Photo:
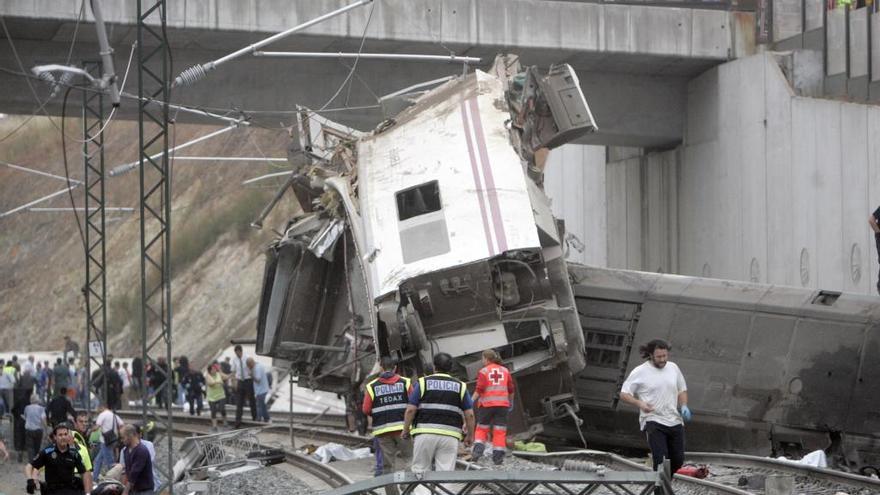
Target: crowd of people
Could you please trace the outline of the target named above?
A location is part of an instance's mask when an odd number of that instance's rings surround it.
[[[155,469],[155,449],[139,425],[127,425],[115,412],[124,401],[152,400],[161,408],[168,400],[188,409],[191,415],[202,415],[206,398],[214,432],[218,430],[218,418],[227,426],[226,407],[228,401],[236,403],[234,428],[240,428],[246,403],[253,421],[270,421],[267,400],[272,384],[272,373],[236,345],[233,357],[212,361],[202,372],[185,356],[174,358],[170,366],[162,357],[152,366],[134,358],[131,368],[109,357],[104,366],[93,372],[91,382],[97,395],[105,398],[94,419],[80,409],[90,397],[82,380],[86,370],[76,367],[76,355],[58,358],[53,367],[30,356],[21,362],[16,355],[7,361],[0,358],[0,419],[10,417],[19,463],[26,453],[27,492],[33,494],[39,482],[39,469],[46,470],[45,494],[81,494],[102,479],[118,480],[130,494],[152,494],[161,484]],[[514,405],[515,387],[512,376],[495,350],[482,351],[482,364],[472,393],[466,383],[452,376],[454,361],[450,354],[440,352],[433,357],[434,372],[414,379],[399,375],[396,360],[388,355],[379,359],[379,372],[365,382],[360,410],[372,426],[377,463],[376,476],[409,467],[413,472],[453,470],[460,446],[470,447],[473,460],[489,456],[494,464],[502,464],[508,447],[507,422]],[[671,459],[673,472],[682,465],[684,450],[683,422],[691,419],[685,380],[677,366],[668,360],[670,345],[663,340],[654,340],[639,348],[646,362],[632,370],[621,388],[620,399],[640,409],[640,429],[645,432],[656,469],[666,459]],[[11,456],[0,436],[0,457],[6,462]],[[397,495],[398,487],[389,484],[385,493]]]
[[[29,494],[40,485],[38,473],[45,471],[44,493],[77,494],[89,491],[93,481],[115,480],[128,486],[128,494],[149,494],[160,485],[155,470],[155,450],[139,425],[128,425],[115,413],[125,404],[139,404],[143,400],[153,401],[158,406],[164,406],[168,401],[185,408],[193,415],[202,415],[205,398],[211,415],[213,430],[217,431],[219,418],[227,427],[226,406],[228,399],[237,405],[235,427],[240,427],[246,402],[254,421],[269,421],[267,399],[272,382],[271,372],[262,364],[244,355],[241,346],[235,346],[235,357],[212,362],[202,370],[192,365],[186,355],[173,359],[170,367],[165,359],[159,357],[153,365],[135,357],[131,362],[119,361],[108,355],[104,365],[91,373],[91,394],[87,390],[85,355],[81,358],[67,345],[64,357],[59,357],[51,368],[48,361],[38,362],[35,357],[0,359],[0,460],[9,461],[11,447],[20,462],[28,461],[25,468]],[[97,409],[98,414],[92,418],[85,410]],[[9,435],[12,439],[12,446],[4,442]],[[101,397],[102,401],[96,404],[94,397]],[[9,427],[3,423],[8,417]]]

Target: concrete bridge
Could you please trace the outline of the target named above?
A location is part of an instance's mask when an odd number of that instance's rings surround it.
[[[357,51],[372,7],[373,11],[365,37],[365,51],[470,55],[482,57],[485,66],[499,52],[518,53],[525,64],[570,63],[576,70],[601,130],[588,142],[653,148],[672,146],[682,141],[687,82],[711,67],[754,51],[754,15],[717,10],[534,0],[376,0],[372,6],[361,7],[273,45],[267,49],[297,51]],[[328,100],[346,76],[349,69],[337,60],[263,59],[248,56],[220,67],[198,85],[174,91],[172,101],[186,104],[257,111],[254,117],[277,126],[297,104],[318,107]],[[219,58],[249,44],[350,3],[342,0],[176,0],[168,2],[168,35],[172,49],[175,75],[187,67]],[[81,0],[19,0],[0,2],[0,9],[26,70],[37,64],[64,63],[76,32],[71,62],[98,58],[91,12],[87,6],[84,20],[76,26]],[[361,60],[347,106],[372,106],[380,96],[422,81],[460,72],[460,67],[444,64]],[[37,105],[23,78],[10,73],[20,71],[7,39],[0,42],[0,88],[0,112],[30,114]],[[135,34],[135,2],[103,2],[118,74],[123,74]],[[377,108],[336,113],[333,117],[365,130],[383,119]],[[130,100],[120,110],[122,118],[133,118],[137,107]],[[46,106],[50,113],[60,114],[61,97],[56,95]],[[346,90],[331,107],[346,106]],[[125,90],[136,93],[136,80],[130,77]],[[42,99],[49,93],[45,85],[37,84]],[[180,114],[181,121],[194,118]]]

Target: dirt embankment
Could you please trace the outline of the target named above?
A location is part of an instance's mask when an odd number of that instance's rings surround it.
[[[263,268],[262,248],[274,237],[270,227],[278,228],[295,207],[291,196],[279,205],[259,232],[248,226],[271,197],[281,179],[271,179],[248,186],[240,185],[243,180],[287,168],[283,162],[214,162],[174,161],[172,188],[172,296],[174,353],[194,356],[197,366],[233,338],[253,337]],[[85,253],[72,212],[46,212],[24,211],[0,219],[0,352],[10,349],[42,350],[59,349],[66,334],[85,341],[85,305],[82,291],[85,280]],[[109,351],[121,356],[139,353],[140,269],[139,252],[138,175],[136,171],[106,180],[107,207],[135,207],[135,213],[107,212],[107,312]],[[0,161],[64,176],[60,131],[46,118],[34,118],[0,146]],[[285,157],[289,139],[286,131],[244,127],[181,150],[179,156],[212,156]],[[22,172],[0,163],[0,213],[64,188],[64,181]],[[116,121],[106,130],[105,161],[107,169],[137,159],[137,122]],[[83,179],[81,132],[78,119],[68,119],[66,126],[69,171],[72,178]],[[215,127],[178,124],[171,139],[179,144],[212,131]],[[0,118],[0,139],[25,121],[25,117]],[[70,207],[70,197],[62,194],[36,207]],[[84,190],[80,188],[72,190],[76,206],[84,206]]]

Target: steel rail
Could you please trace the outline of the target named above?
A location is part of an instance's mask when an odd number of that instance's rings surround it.
[[[314,476],[331,488],[337,488],[351,484],[355,482],[348,476],[335,468],[288,449],[282,449],[285,457],[285,462]],[[208,424],[210,418],[200,416],[192,417],[177,414],[171,431],[176,434],[191,435],[204,435],[204,431],[185,426]],[[140,419],[140,414],[133,411],[120,411],[116,413],[121,417],[131,419]],[[253,423],[259,426],[264,426],[263,431],[278,429],[287,430],[288,426],[276,425],[265,426],[261,423]],[[278,447],[260,444],[260,448],[269,449],[275,449]],[[339,439],[338,435],[333,437]],[[358,437],[363,441],[363,437]]]
[[[317,413],[306,413],[294,412],[293,415],[294,420],[304,426],[312,425],[319,427],[337,428],[342,429],[346,428],[346,417],[344,414],[330,413],[321,414]],[[271,411],[271,416],[279,421],[273,421],[272,425],[282,424],[287,428],[290,418],[290,413],[286,411]],[[134,414],[140,412],[132,409],[123,409],[116,412],[119,414]],[[235,406],[227,406],[227,415],[231,414],[235,415]],[[186,418],[190,416],[177,410],[176,417]],[[253,426],[258,425],[265,426],[267,423],[260,423],[245,421],[248,425]]]
[[[322,463],[316,460],[296,452],[285,450],[285,461],[306,472],[318,478],[332,488],[337,488],[352,484],[353,480],[345,474],[331,466]]]
[[[880,494],[880,480],[851,473],[799,464],[795,462],[742,454],[697,452],[689,452],[685,454],[687,460],[695,463],[712,464],[757,469],[763,469],[795,475],[860,489],[868,489]]]
[[[293,430],[301,436],[314,439],[334,442],[352,446],[370,444],[373,438],[340,431],[333,431],[322,428],[338,428],[334,426],[330,426],[304,423],[297,424],[293,424]],[[289,423],[265,423],[243,420],[242,427],[260,427],[265,433],[288,433],[291,427]],[[187,414],[174,414],[175,422],[191,425],[205,425],[209,423],[209,418],[200,416],[191,416]],[[139,419],[137,413],[130,411],[117,411],[121,418]],[[197,434],[204,434],[204,431],[198,431]]]
[[[566,459],[585,460],[602,464],[613,470],[624,469],[631,470],[652,471],[648,467],[609,452],[593,450],[579,450],[570,452],[548,453],[538,453],[514,451],[512,455],[535,462],[560,466]],[[676,474],[673,481],[684,484],[689,485],[700,493],[726,495],[755,495],[750,492],[711,481],[684,476]]]

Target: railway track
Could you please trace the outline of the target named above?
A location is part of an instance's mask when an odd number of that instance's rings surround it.
[[[843,492],[850,495],[859,494],[875,494],[880,493],[880,480],[873,478],[835,470],[799,464],[794,462],[741,454],[693,452],[689,452],[686,457],[689,462],[697,464],[704,464],[722,469],[729,468],[734,472],[745,470],[750,473],[759,474],[786,474],[794,477],[796,493],[808,495],[833,495],[839,492]],[[738,481],[740,476],[734,473],[733,477]]]
[[[295,413],[292,414],[294,423],[300,425],[309,425],[318,427],[335,428],[344,429],[346,424],[346,419],[345,415],[326,413],[319,414],[309,413]],[[277,412],[272,410],[273,425],[286,425],[290,423],[291,415],[288,411]],[[140,409],[124,409],[116,412],[121,415],[125,414],[134,416],[141,415]],[[235,417],[235,408],[227,405],[227,417],[231,419]],[[175,409],[175,418],[190,417],[183,410]],[[205,410],[202,417],[209,413]],[[253,421],[248,424],[256,424]]]
[[[327,418],[321,423],[308,422],[315,415],[301,415],[295,414],[292,429],[296,436],[301,440],[305,439],[328,442],[334,442],[350,446],[365,446],[371,444],[371,438],[332,429],[344,430],[344,422],[336,422],[331,418]],[[266,423],[243,420],[242,427],[260,427],[267,433],[282,434],[290,432],[291,426],[288,417],[271,423]],[[196,425],[206,425],[211,422],[208,416],[192,416],[177,412],[174,417],[175,424]],[[140,412],[132,411],[118,411],[120,417],[137,421],[141,416]],[[210,430],[206,427],[196,434],[209,434]]]
[[[763,488],[738,486],[742,478],[757,475],[783,474],[793,476],[795,483],[795,493],[809,495],[832,495],[842,492],[852,495],[880,494],[880,480],[848,473],[755,456],[734,454],[693,452],[686,455],[689,463],[709,465],[710,479],[699,479],[678,475],[674,476],[673,487],[679,494],[762,495]],[[514,457],[553,469],[589,471],[597,468],[612,471],[650,471],[645,465],[609,452],[588,450],[552,453],[513,452]],[[370,439],[343,431],[345,423],[342,417],[321,417],[320,425],[313,414],[293,414],[293,431],[298,441],[333,442],[352,447],[362,447],[370,444]],[[285,462],[321,481],[325,487],[337,488],[353,482],[348,476],[336,469],[296,452],[285,449]],[[209,434],[209,418],[178,413],[174,419],[175,434],[185,436]],[[290,434],[290,415],[278,414],[272,424],[243,421],[244,427],[260,427],[264,435],[272,435],[282,438]],[[481,471],[494,468],[461,459],[457,462],[460,471]],[[120,411],[119,415],[125,419],[136,420],[140,418],[140,412]],[[522,470],[537,469],[525,465]]]
[[[319,480],[322,486],[311,486],[318,492],[350,484],[354,481],[346,474],[329,465],[320,462],[298,452],[288,449],[283,449],[285,463]],[[210,419],[206,417],[175,414],[172,430],[173,435],[185,437],[207,435],[211,434],[210,429]],[[300,439],[304,434],[316,439],[344,443],[348,445],[362,444],[367,441],[364,437],[360,437],[347,433],[319,430],[312,426],[294,425],[294,431],[300,433]],[[269,424],[243,421],[243,425],[249,427],[260,427],[264,433],[289,433],[289,425]],[[125,420],[136,421],[141,418],[141,414],[133,411],[119,411],[119,416]],[[260,444],[259,448],[268,449],[277,449],[277,446]]]
[[[687,454],[686,458],[689,463],[709,465],[710,477],[702,480],[680,475],[674,475],[673,485],[677,490],[689,493],[748,494],[760,495],[764,493],[763,487],[745,488],[738,486],[742,479],[754,476],[762,477],[773,474],[783,474],[792,476],[794,480],[794,493],[806,495],[833,495],[841,492],[851,495],[880,494],[880,480],[863,476],[833,470],[802,465],[792,462],[739,454],[694,452]],[[608,452],[584,450],[578,451],[542,454],[514,452],[515,456],[537,462],[552,464],[562,468],[568,460],[571,467],[577,467],[569,461],[592,463],[606,466],[610,469],[648,470],[646,466]]]
[[[550,453],[538,453],[516,452],[512,454],[518,458],[542,464],[551,465],[564,470],[592,470],[605,468],[611,471],[651,471],[646,466],[609,452],[589,450],[581,450],[568,452]],[[675,475],[673,481],[673,489],[677,493],[716,495],[754,495],[739,488],[705,480]]]

